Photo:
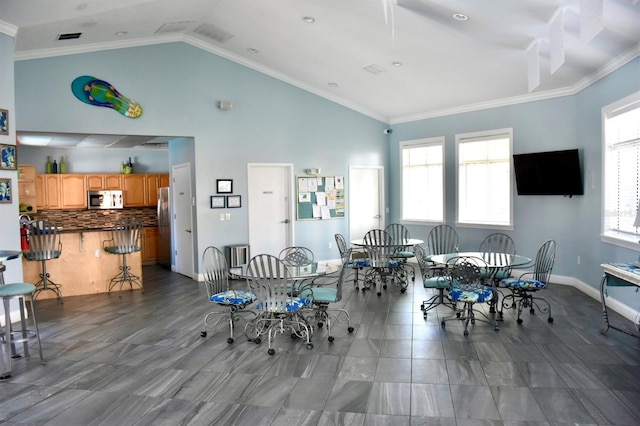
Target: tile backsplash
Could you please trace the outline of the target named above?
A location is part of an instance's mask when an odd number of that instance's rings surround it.
[[[66,231],[107,229],[112,227],[114,222],[121,217],[127,215],[136,215],[142,222],[144,227],[158,227],[156,207],[145,207],[143,208],[131,208],[108,210],[42,210],[29,216],[35,220],[47,220],[53,223],[57,226],[61,226]]]

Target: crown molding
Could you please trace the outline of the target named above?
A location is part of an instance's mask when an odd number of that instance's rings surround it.
[[[18,27],[0,20],[0,32],[15,38],[17,34],[18,28]]]

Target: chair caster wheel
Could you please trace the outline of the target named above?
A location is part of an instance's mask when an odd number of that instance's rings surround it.
[[[366,290],[366,288],[362,288],[362,289],[363,294]]]
[[[444,328],[445,328],[445,321],[443,321],[445,320],[441,321],[441,327]]]
[[[468,330],[464,330],[464,336],[468,336],[469,335],[469,331]]]
[[[425,307],[425,305],[423,304],[420,305],[420,310],[424,311]]]
[[[253,342],[258,345],[261,344],[261,338],[258,337],[258,338],[253,339]]]
[[[354,331],[354,327],[348,327],[348,333],[352,333]]]
[[[519,318],[517,320],[517,324],[522,324],[523,322],[523,320]]]
[[[294,333],[291,334],[291,339],[296,339],[298,336]]]
[[[269,355],[273,355],[275,354],[275,350],[271,348],[269,350],[268,348],[268,353]]]
[[[535,314],[535,309],[533,308],[530,309],[530,314]]]
[[[553,323],[553,321],[554,321],[552,317],[549,317],[548,320],[549,323]]]
[[[401,291],[402,294],[406,293],[406,288],[402,288]]]
[[[228,344],[232,344],[234,341],[234,339],[232,338],[228,338],[227,341]]]
[[[205,337],[207,336],[207,332],[206,331],[202,331],[200,334],[200,336],[204,338]]]
[[[387,284],[383,285],[383,289],[387,290],[385,289],[387,289],[387,285],[385,285]]]
[[[308,343],[307,345],[307,349],[309,350],[313,349],[314,346],[313,343]]]
[[[495,331],[499,331],[499,327],[497,326],[495,326],[494,329]]]
[[[322,322],[318,322],[317,324],[318,328],[322,328],[323,327],[323,323]]]
[[[424,312],[423,315],[423,317],[426,321],[427,317],[427,312]]]
[[[334,337],[333,336],[329,336],[328,339],[329,342],[333,342],[334,341]]]
[[[461,313],[460,312],[456,312],[456,318],[460,318],[461,317]]]
[[[475,319],[471,319],[471,323],[474,324],[475,324]]]

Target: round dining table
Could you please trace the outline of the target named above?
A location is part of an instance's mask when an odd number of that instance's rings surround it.
[[[431,261],[438,264],[446,264],[453,259],[459,257],[474,257],[482,259],[486,263],[488,268],[492,269],[511,268],[523,267],[531,263],[531,259],[524,256],[504,253],[484,252],[459,252],[435,255],[430,256]]]
[[[409,247],[422,244],[424,241],[420,239],[410,238],[406,239],[401,242],[394,242],[393,246],[400,247]],[[367,245],[364,239],[356,239],[350,241],[352,245],[362,247],[366,247]]]

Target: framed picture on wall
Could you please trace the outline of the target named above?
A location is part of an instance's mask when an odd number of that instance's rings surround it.
[[[9,133],[9,118],[8,114],[9,114],[8,110],[2,109],[0,109],[0,134],[4,135],[8,135]]]
[[[225,197],[223,196],[211,196],[210,199],[210,208],[214,209],[219,208],[225,208]]]
[[[217,193],[220,194],[229,194],[233,192],[233,181],[230,179],[218,179],[216,180],[217,188]]]
[[[11,170],[16,170],[17,166],[16,151],[16,146],[10,145],[0,144],[0,169]]]
[[[241,206],[241,196],[239,195],[234,195],[230,196],[227,196],[227,207],[230,208],[240,208]]]
[[[12,203],[12,194],[11,179],[0,179],[0,203]]]

